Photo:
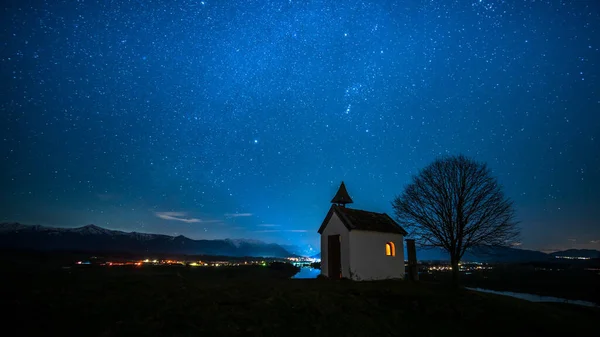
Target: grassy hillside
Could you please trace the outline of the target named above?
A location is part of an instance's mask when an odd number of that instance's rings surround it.
[[[143,335],[154,336],[379,336],[417,334],[424,336],[472,336],[495,335],[501,336],[530,335],[554,336],[564,333],[575,335],[593,330],[599,311],[594,309],[531,303],[510,298],[464,291],[453,291],[437,286],[399,282],[363,282],[283,279],[283,272],[262,267],[229,269],[149,268],[120,268],[77,269],[37,272],[14,272],[2,289],[2,307],[11,309],[4,329],[14,327],[20,336],[31,335],[132,336]]]
[[[481,270],[461,274],[461,284],[468,287],[478,287],[486,289],[536,294],[544,296],[551,296],[568,299],[590,301],[600,305],[600,274],[594,270],[587,270],[583,267],[578,268],[573,265],[551,264],[543,264],[542,266],[528,265],[508,265],[495,265],[492,270]],[[421,280],[436,283],[447,283],[451,281],[451,274],[447,272],[430,272],[420,274]]]

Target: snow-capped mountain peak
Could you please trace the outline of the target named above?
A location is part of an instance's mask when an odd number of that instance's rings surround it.
[[[100,252],[105,251],[144,253],[152,252],[157,253],[207,255],[240,256],[287,257],[293,255],[277,244],[253,240],[240,239],[234,240],[213,240],[191,239],[182,235],[174,236],[159,234],[134,233],[106,229],[95,225],[91,225],[75,228],[66,228],[24,225],[12,223],[0,223],[0,247],[10,248],[44,250],[51,249],[86,251]]]
[[[242,245],[246,244],[253,245],[262,245],[266,244],[262,241],[253,239],[225,239],[225,241],[229,242],[229,243],[238,248]]]
[[[82,235],[112,235],[121,234],[122,232],[110,230],[91,224],[85,226],[72,229],[70,231],[81,234]]]
[[[13,232],[21,230],[26,230],[31,228],[31,226],[25,225],[18,223],[2,223],[0,227],[0,232]]]

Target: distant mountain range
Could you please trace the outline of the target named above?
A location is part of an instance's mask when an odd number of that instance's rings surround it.
[[[303,255],[298,247],[266,243],[258,240],[235,239],[213,240],[194,240],[181,235],[176,237],[165,235],[111,230],[92,225],[75,228],[64,228],[48,227],[37,225],[27,225],[16,223],[0,223],[0,248],[48,250],[68,250],[102,252],[116,252],[142,254],[177,254],[200,255],[214,255],[238,257],[246,256],[265,257],[277,257],[282,258]],[[513,248],[496,248],[491,250],[470,252],[463,257],[463,261],[496,262],[516,263],[523,262],[536,262],[556,260],[556,256],[567,257],[577,257],[600,258],[600,251],[585,249],[572,249],[550,253]],[[438,260],[442,261],[449,260],[448,255],[442,249],[417,249],[417,258],[422,261]],[[310,257],[320,258],[320,253]]]
[[[560,251],[551,253],[550,255],[556,257],[556,256],[569,257],[579,257],[596,258],[600,258],[600,251],[596,250],[588,249],[567,249],[569,250]]]
[[[531,262],[540,262],[556,260],[556,256],[571,257],[600,258],[600,251],[585,249],[572,249],[550,253],[546,253],[538,251],[504,247],[477,250],[466,253],[462,260],[465,261],[490,262],[512,263]],[[444,261],[449,259],[448,255],[441,249],[436,248],[427,250],[417,249],[417,258],[422,261],[435,260]]]
[[[102,252],[116,252],[142,254],[177,254],[200,255],[214,255],[238,257],[248,256],[261,257],[290,257],[295,255],[279,245],[271,244],[256,240],[233,239],[215,240],[194,240],[181,235],[175,237],[166,235],[119,231],[107,229],[93,225],[89,225],[77,228],[64,228],[48,227],[37,225],[25,225],[17,223],[0,223],[0,248],[50,250],[68,250]]]

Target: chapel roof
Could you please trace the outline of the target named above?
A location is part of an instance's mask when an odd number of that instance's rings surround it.
[[[407,235],[406,231],[389,216],[385,213],[379,213],[343,207],[334,204],[331,207],[326,217],[320,227],[317,233],[321,234],[334,214],[338,216],[344,225],[349,231],[354,230],[372,231],[376,232],[393,233]]]

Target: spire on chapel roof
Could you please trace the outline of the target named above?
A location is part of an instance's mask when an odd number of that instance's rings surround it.
[[[353,203],[352,199],[349,195],[346,189],[344,182],[342,181],[340,186],[336,194],[331,201],[331,203],[337,204],[339,206],[345,207],[346,204]]]

